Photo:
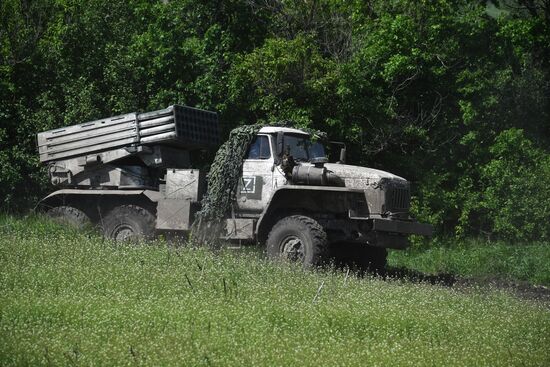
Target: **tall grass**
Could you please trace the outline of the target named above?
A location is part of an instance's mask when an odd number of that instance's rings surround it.
[[[424,366],[550,366],[550,315],[548,305],[519,300],[504,292],[473,288],[465,292],[438,286],[356,277],[340,272],[307,271],[295,266],[269,263],[254,254],[222,251],[215,253],[202,249],[172,249],[161,242],[137,246],[115,245],[91,234],[66,230],[41,219],[32,218],[21,220],[5,217],[0,220],[0,365],[90,365],[287,366]]]
[[[470,239],[461,241],[447,240],[438,243],[433,242],[428,245],[413,247],[405,251],[391,251],[389,257],[389,265],[395,267],[402,267],[432,274],[445,273],[473,277],[497,277],[512,280],[526,281],[538,285],[550,285],[550,243],[538,242],[523,244],[514,244],[503,242],[490,242],[483,240]]]

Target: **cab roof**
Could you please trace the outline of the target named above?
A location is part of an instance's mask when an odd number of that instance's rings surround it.
[[[284,127],[270,126],[265,126],[267,127],[263,127],[259,130],[259,134],[260,133],[272,134],[280,132],[285,133],[296,134],[309,135],[309,134],[301,130],[293,128]]]

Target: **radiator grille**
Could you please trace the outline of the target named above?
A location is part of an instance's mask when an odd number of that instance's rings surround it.
[[[407,188],[401,188],[395,187],[390,189],[387,193],[386,210],[393,212],[400,211],[407,211],[410,206],[410,189],[406,187]]]

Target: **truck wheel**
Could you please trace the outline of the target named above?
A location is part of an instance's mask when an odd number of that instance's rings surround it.
[[[325,258],[328,247],[328,242],[326,233],[320,224],[311,218],[300,215],[294,215],[282,219],[275,224],[268,236],[267,243],[267,252],[269,257],[273,259],[281,259],[301,263],[306,267],[320,265]]]
[[[121,205],[110,211],[103,219],[103,233],[106,238],[119,242],[124,241],[135,241],[153,238],[155,231],[155,216],[147,210],[137,205]]]
[[[54,207],[48,210],[46,214],[56,222],[62,224],[66,224],[78,229],[83,229],[87,227],[91,228],[92,224],[90,218],[81,210],[74,207],[68,206],[57,206],[59,207]]]

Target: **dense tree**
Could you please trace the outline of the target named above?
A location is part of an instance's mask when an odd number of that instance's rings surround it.
[[[46,129],[130,111],[156,109],[176,102],[220,111],[225,133],[237,125],[265,121],[293,120],[298,126],[310,126],[328,131],[333,138],[348,141],[351,159],[356,163],[382,168],[413,180],[415,214],[435,224],[440,235],[501,237],[516,240],[550,237],[548,190],[550,124],[550,6],[547,0],[487,1],[445,0],[346,1],[342,0],[189,0],[112,2],[105,0],[4,0],[0,5],[0,199],[2,207],[13,210],[29,207],[47,187],[35,150],[35,133]]]

